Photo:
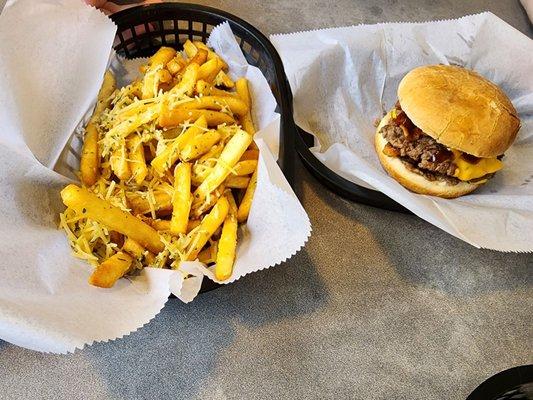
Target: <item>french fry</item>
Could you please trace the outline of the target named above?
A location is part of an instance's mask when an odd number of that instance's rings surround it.
[[[89,279],[91,285],[103,288],[109,288],[113,286],[119,278],[121,278],[128,270],[133,262],[133,258],[125,252],[120,251],[103,262],[95,269]]]
[[[171,233],[176,234],[185,234],[186,232],[192,200],[191,191],[191,163],[182,162],[176,166],[174,173],[174,185],[173,208],[170,229]]]
[[[100,223],[109,229],[114,230],[129,237],[148,249],[156,253],[162,251],[164,247],[157,232],[148,225],[127,212],[120,209],[101,199],[86,189],[70,184],[61,191],[61,196],[64,204],[68,207],[72,208],[78,215],[82,215],[92,219]]]
[[[131,176],[131,171],[129,163],[127,159],[127,155],[126,146],[123,145],[118,148],[114,150],[110,158],[111,169],[118,178],[123,181],[127,181]]]
[[[122,247],[122,251],[127,253],[133,257],[137,259],[143,258],[142,257],[145,251],[144,247],[142,246],[131,238],[126,238]]]
[[[185,53],[189,59],[193,58],[196,54],[198,52],[198,48],[191,42],[192,41],[188,39],[184,42],[183,47]]]
[[[158,75],[158,71],[165,66],[168,62],[174,58],[176,51],[169,47],[161,47],[150,59],[147,66],[144,78],[142,84],[142,99],[146,99],[151,98],[158,92],[158,82],[159,84]]]
[[[170,226],[171,222],[168,220],[156,219],[152,222],[151,226],[158,231],[170,231]]]
[[[257,173],[258,169],[256,169],[253,174],[243,197],[239,206],[237,214],[237,219],[239,223],[243,223],[247,220],[250,210],[254,194],[257,184]]]
[[[191,261],[196,259],[199,253],[214,233],[223,223],[228,213],[229,205],[227,198],[222,196],[211,210],[208,215],[205,216],[197,230],[192,233],[191,244],[186,255],[186,259]]]
[[[212,50],[204,43],[200,41],[193,41],[193,44],[199,49],[203,49],[208,51],[208,60],[210,60],[217,57],[222,64],[224,66],[222,67],[224,70],[228,70],[228,66],[226,62],[223,60]]]
[[[226,96],[235,97],[238,95],[234,92],[231,92],[217,88],[213,86],[207,82],[202,80],[198,80],[196,84],[195,90],[198,95],[207,96]]]
[[[216,260],[217,248],[217,242],[214,242],[212,245],[201,251],[198,255],[198,260],[203,263],[206,264],[210,264],[215,262]]]
[[[180,156],[181,160],[186,161],[190,161],[196,159],[210,151],[210,149],[218,143],[221,137],[219,131],[211,129],[207,131],[201,132],[200,134],[193,137],[185,144],[180,152]]]
[[[198,72],[198,79],[204,80],[208,82],[212,82],[220,71],[224,66],[224,64],[218,56],[204,63],[200,68]]]
[[[229,211],[224,221],[220,238],[218,244],[215,269],[215,277],[221,281],[228,279],[232,274],[236,251],[238,222],[236,216],[237,209],[231,192],[226,192],[225,198],[228,200],[229,207]]]
[[[233,171],[234,175],[241,176],[248,175],[253,173],[257,167],[257,160],[243,160],[245,161],[240,161],[234,166]]]
[[[144,259],[145,263],[147,266],[151,266],[155,264],[156,260],[155,256],[152,252],[146,251],[146,253],[144,255]]]
[[[110,106],[111,102],[111,96],[116,88],[116,81],[114,76],[111,71],[107,71],[104,75],[104,77],[102,85],[97,96],[97,103],[94,110],[93,117],[98,116],[103,112]]]
[[[173,109],[170,109],[163,107],[159,120],[159,125],[162,127],[174,127],[186,121],[196,120],[202,116],[206,118],[208,126],[217,126],[223,124],[230,124],[235,123],[234,118],[227,114],[221,112],[209,110],[190,109],[179,106]]]
[[[138,215],[138,218],[149,225],[153,228],[158,231],[170,231],[170,220],[160,219],[154,219],[150,217],[148,217],[144,215]]]
[[[249,186],[250,178],[245,176],[236,176],[230,175],[225,181],[225,185],[227,188],[238,189],[245,189]]]
[[[198,77],[200,66],[196,63],[190,63],[185,69],[182,77],[180,82],[171,89],[168,93],[174,96],[180,97],[185,94],[189,96],[193,94],[196,83]]]
[[[253,160],[258,160],[259,155],[259,151],[257,150],[247,150],[243,155],[240,160],[240,161]]]
[[[235,82],[236,91],[241,100],[247,105],[248,111],[246,114],[240,114],[240,123],[244,130],[253,135],[255,134],[255,127],[250,112],[252,104],[251,103],[251,98],[249,90],[248,81],[246,78],[240,78]]]
[[[222,70],[220,70],[218,74],[216,76],[214,80],[214,85],[217,86],[223,86],[227,88],[232,88],[236,85],[235,84],[227,74]]]
[[[148,170],[145,159],[144,148],[141,137],[135,134],[134,134],[127,139],[127,144],[129,156],[129,165],[133,178],[138,186],[142,183],[148,174]]]
[[[220,197],[224,195],[225,185],[223,182],[215,191],[213,191],[210,195],[205,201],[199,201],[193,203],[191,209],[190,214],[192,218],[200,218],[200,216],[210,210],[216,203]]]
[[[210,149],[210,150],[199,158],[197,162],[198,164],[202,164],[210,162],[213,162],[213,159],[217,159],[220,155],[224,147],[224,143],[219,143],[215,145]]]
[[[80,165],[80,178],[84,185],[91,186],[95,184],[99,176],[100,156],[98,143],[99,135],[96,124],[91,119],[85,129],[84,141],[81,154]]]
[[[231,173],[231,169],[238,161],[246,150],[252,140],[252,136],[243,130],[239,130],[228,142],[217,161],[217,163],[208,176],[196,190],[194,193],[194,202],[203,202],[207,196],[209,194],[215,190],[227,177]]]
[[[151,206],[149,200],[138,195],[127,195],[128,204],[132,209],[135,214],[146,214],[151,212]],[[154,191],[154,196],[155,204],[153,205],[156,213],[160,213],[162,211],[172,211],[172,196],[164,190],[160,190],[158,191]]]
[[[179,73],[187,64],[179,52],[175,57],[166,64],[166,69],[172,74],[170,75],[175,75]]]
[[[108,71],[104,74],[103,82],[98,94],[97,101],[93,114],[86,128],[80,163],[80,173],[82,182],[87,186],[93,186],[99,176],[100,154],[98,143],[99,135],[97,128],[97,121],[104,110],[110,106],[111,102],[111,97],[116,87],[116,82],[112,73]]]
[[[167,170],[178,160],[181,150],[186,143],[194,137],[201,134],[208,127],[208,122],[205,115],[200,115],[195,121],[193,125],[188,128],[185,132],[180,135],[158,155],[152,160],[151,165],[159,174],[163,174]]]
[[[199,109],[222,110],[226,108],[230,109],[232,113],[240,116],[244,115],[248,112],[248,108],[244,101],[238,98],[229,96],[203,96],[191,100],[187,102],[180,104],[180,107],[192,109]]]
[[[195,55],[190,59],[190,63],[195,63],[199,65],[200,66],[204,63],[206,62],[208,53],[207,51],[203,49],[199,49]]]
[[[187,233],[191,232],[194,229],[200,225],[201,221],[202,220],[196,219],[192,219],[188,221],[187,229]]]
[[[157,71],[157,75],[159,82],[163,83],[167,83],[171,81],[172,80],[172,76],[168,70],[166,69],[162,69]]]
[[[205,179],[209,174],[211,172],[211,168],[201,164],[198,163],[193,166],[192,170],[191,183],[195,186],[200,186],[200,185]]]

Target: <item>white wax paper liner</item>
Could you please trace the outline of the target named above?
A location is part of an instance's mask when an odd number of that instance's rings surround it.
[[[533,101],[533,56],[533,41],[489,12],[453,20],[418,23],[391,23],[327,29],[283,35],[272,35],[271,40],[280,54],[293,92],[295,121],[303,129],[315,135],[318,145],[312,149],[316,157],[332,170],[355,183],[379,190],[429,222],[474,246],[502,251],[528,252],[533,250]],[[393,106],[397,99],[396,91],[401,78],[417,65],[440,64],[457,64],[474,69],[502,87],[512,100],[522,120],[522,127],[514,144],[505,154],[503,170],[473,194],[452,200],[414,194],[405,189],[386,174],[379,163],[373,144],[375,129],[373,122]]]
[[[184,272],[146,268],[137,276],[121,280],[110,290],[95,288],[86,283],[92,268],[83,261],[73,257],[64,234],[57,227],[57,215],[63,208],[59,196],[60,189],[72,180],[50,169],[55,165],[57,171],[69,171],[77,161],[75,146],[81,142],[72,132],[89,111],[98,91],[107,63],[116,28],[106,16],[80,2],[67,0],[19,0],[6,7],[0,17],[0,191],[3,211],[0,215],[0,239],[3,243],[0,267],[0,338],[21,346],[40,351],[62,353],[71,352],[93,342],[110,340],[124,336],[148,323],[163,307],[171,291],[184,301],[191,301],[199,291],[204,271],[200,270],[195,277],[184,279],[190,265],[183,266]],[[266,81],[259,82],[255,69],[243,67],[251,80],[253,96],[262,130],[257,137],[275,137],[279,129],[279,116],[269,110],[272,106],[272,93],[262,93]],[[260,212],[268,220],[272,208],[281,206],[279,201],[289,201],[288,209],[297,209],[296,214],[283,216],[300,227],[298,248],[304,244],[310,232],[309,220],[294,196],[277,196],[269,207]],[[281,174],[276,164],[268,161],[268,149],[262,145],[261,165],[266,167],[261,176]],[[275,192],[277,187],[287,190],[282,181],[263,179],[258,187],[259,199],[264,189],[268,193]],[[220,28],[220,43],[232,42],[224,38],[232,33],[226,28]],[[253,264],[253,270],[280,262],[279,257],[261,265]],[[272,236],[283,236],[283,226],[274,226]],[[247,254],[246,235],[238,253]],[[251,272],[243,266],[239,266],[240,275]],[[293,254],[294,249],[289,249],[285,258]]]

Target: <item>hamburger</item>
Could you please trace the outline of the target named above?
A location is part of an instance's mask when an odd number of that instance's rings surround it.
[[[375,137],[375,147],[383,168],[398,182],[413,192],[447,198],[454,198],[470,193],[486,182],[503,167],[502,157],[514,140],[520,127],[520,121],[510,100],[498,86],[473,71],[458,66],[432,65],[415,68],[402,79],[398,88],[398,101],[393,109],[387,113],[378,125]]]

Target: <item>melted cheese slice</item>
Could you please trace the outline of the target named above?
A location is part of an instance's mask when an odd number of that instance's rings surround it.
[[[454,154],[454,159],[453,161],[457,168],[454,175],[462,181],[468,181],[474,179],[480,178],[488,174],[496,172],[503,168],[503,163],[496,158],[480,158],[477,163],[471,163],[461,157],[461,152],[456,150],[452,150]]]

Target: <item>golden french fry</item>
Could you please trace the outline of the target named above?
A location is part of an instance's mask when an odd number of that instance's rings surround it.
[[[193,94],[199,72],[199,65],[195,63],[190,63],[185,69],[182,77],[180,82],[171,89],[168,93],[174,96],[180,97],[185,94],[189,96]]]
[[[250,113],[248,111],[248,113],[240,117],[239,122],[243,129],[252,135],[254,135],[256,131],[255,128],[254,124],[251,117]]]
[[[259,151],[257,150],[247,150],[243,155],[240,160],[240,161],[251,160],[258,160],[259,155]]]
[[[166,68],[170,73],[171,75],[175,75],[179,72],[186,66],[186,62],[181,55],[182,54],[177,54],[175,57],[166,64]]]
[[[257,184],[257,173],[258,169],[256,169],[253,174],[243,197],[239,206],[237,214],[237,219],[239,223],[243,223],[247,220],[250,210],[254,194]]]
[[[82,182],[87,186],[93,186],[99,175],[100,157],[101,157],[98,145],[99,135],[97,128],[97,121],[104,110],[110,106],[111,102],[111,97],[116,87],[116,83],[115,78],[111,72],[107,71],[104,75],[103,82],[97,97],[97,102],[92,116],[86,128],[80,163],[80,173]]]
[[[210,60],[217,57],[222,64],[224,66],[222,67],[224,70],[228,70],[228,66],[226,62],[223,60],[212,50],[204,43],[200,41],[193,41],[193,44],[199,49],[203,49],[207,51],[208,51],[208,60]]]
[[[151,226],[158,231],[170,231],[170,221],[168,220],[154,219],[151,225]]]
[[[167,83],[171,81],[172,80],[172,76],[168,70],[166,69],[162,69],[157,71],[157,75],[159,82],[163,83]]]
[[[210,195],[205,201],[201,202],[201,201],[193,203],[191,209],[190,214],[192,218],[200,218],[202,214],[203,214],[210,210],[216,203],[220,197],[224,195],[225,188],[225,184],[223,183],[214,191]]]
[[[207,196],[209,194],[215,190],[227,177],[231,172],[231,170],[241,157],[249,145],[252,141],[252,136],[243,130],[239,130],[228,142],[217,161],[217,163],[208,176],[196,190],[194,193],[194,202],[203,202]]]
[[[154,202],[153,206],[156,213],[160,213],[162,211],[172,211],[172,196],[164,190],[158,190],[154,192]],[[128,203],[131,208],[135,214],[145,214],[151,212],[152,209],[149,200],[138,195],[131,195],[127,194]]]
[[[190,59],[190,63],[195,63],[201,66],[202,64],[206,62],[208,54],[208,52],[207,51],[203,49],[199,49],[195,55]]]
[[[205,216],[197,230],[192,233],[191,244],[187,252],[186,259],[191,261],[196,259],[199,253],[209,239],[223,223],[228,213],[229,205],[227,198],[222,196],[211,210],[208,215]]]
[[[235,122],[234,118],[227,114],[221,112],[209,110],[190,109],[179,106],[173,109],[170,109],[163,107],[159,120],[159,125],[162,127],[174,127],[186,121],[196,120],[203,115],[206,118],[208,126],[217,126],[223,124],[231,124]]]
[[[253,173],[257,167],[257,160],[243,160],[245,161],[240,161],[234,166],[233,171],[234,175],[241,176],[248,175]]]
[[[237,242],[237,236],[238,222],[234,213],[229,212],[226,217],[223,224],[222,231],[218,244],[215,268],[215,277],[221,281],[228,279],[232,274],[235,257]]]
[[[148,174],[148,170],[145,159],[144,147],[140,136],[134,134],[127,139],[127,144],[129,155],[129,166],[133,177],[137,185],[140,185],[144,180]]]
[[[217,244],[215,241],[212,245],[201,251],[198,255],[198,260],[203,263],[206,264],[210,264],[215,262],[216,260],[217,248]]]
[[[173,208],[170,229],[171,233],[176,234],[185,234],[186,232],[192,200],[191,191],[191,170],[192,166],[190,163],[182,162],[176,166],[174,173],[174,185]]]
[[[193,125],[188,128],[185,132],[180,135],[159,154],[152,160],[151,165],[159,174],[163,174],[167,170],[178,160],[181,150],[191,138],[201,134],[207,128],[208,122],[205,115],[200,115],[195,121]]]
[[[237,97],[237,94],[235,92],[231,92],[217,88],[213,86],[207,82],[202,80],[197,81],[195,90],[198,95],[207,96],[223,96]]]
[[[145,263],[147,266],[151,266],[155,264],[156,263],[156,259],[154,254],[148,251],[144,254],[144,259]]]
[[[196,54],[198,52],[198,48],[190,41],[192,40],[187,39],[183,45],[183,48],[188,58],[193,58]]]
[[[70,184],[61,191],[61,195],[63,202],[66,206],[71,208],[79,215],[85,216],[98,222],[110,229],[126,235],[148,249],[156,253],[162,251],[164,247],[157,232],[148,225],[127,212],[120,209],[101,199],[86,189]]]
[[[143,255],[145,250],[143,246],[142,246],[131,238],[126,238],[122,247],[122,251],[127,253],[133,257],[137,259],[140,259]]]
[[[85,132],[84,141],[81,154],[80,167],[80,177],[84,185],[91,186],[95,184],[99,176],[100,156],[99,148],[98,144],[99,134],[95,123],[91,120],[86,127]]]
[[[118,148],[114,150],[110,158],[110,162],[111,168],[116,176],[123,181],[127,181],[131,176],[131,171],[129,163],[127,160],[126,146],[123,145]]]
[[[248,111],[247,113],[240,116],[240,123],[244,130],[253,135],[255,134],[255,127],[250,112],[252,104],[251,103],[251,98],[249,90],[248,80],[245,78],[240,78],[235,82],[236,91],[241,100],[247,105]]]
[[[196,219],[192,219],[188,221],[187,229],[187,233],[191,232],[194,229],[200,225],[201,221],[202,220]]]
[[[170,220],[158,219],[154,219],[150,217],[148,217],[144,215],[138,215],[138,218],[149,225],[153,228],[158,231],[170,231]]]
[[[147,66],[142,84],[142,99],[146,99],[154,97],[158,91],[158,71],[174,58],[176,51],[169,47],[161,47],[150,59]]]
[[[216,130],[209,130],[200,133],[200,134],[193,137],[185,144],[180,152],[180,159],[187,162],[196,159],[210,151],[219,141],[221,137],[219,132]]]
[[[209,174],[211,172],[211,168],[201,164],[197,163],[193,166],[192,170],[191,183],[195,186],[200,186],[200,185],[205,179]]]
[[[94,110],[93,117],[97,117],[110,106],[111,102],[111,96],[116,88],[116,81],[114,76],[111,71],[107,71],[104,75],[103,82],[98,94],[97,99],[97,103]]]
[[[203,163],[212,162],[214,158],[215,159],[219,157],[224,147],[224,143],[219,143],[211,147],[211,148],[208,152],[203,155],[198,159],[197,163],[201,164]]]
[[[214,85],[217,86],[223,86],[227,88],[232,88],[236,85],[235,84],[227,74],[222,70],[216,75],[216,76],[214,80]]]
[[[142,97],[142,81],[138,79],[131,83],[131,87],[132,93],[135,97],[140,98]]]
[[[200,68],[198,72],[198,79],[204,80],[208,82],[212,82],[220,71],[224,67],[224,63],[222,62],[220,58],[216,57],[204,63]]]
[[[225,182],[225,186],[228,188],[237,189],[245,189],[249,186],[250,178],[246,176],[235,176],[231,175],[223,182]]]
[[[91,285],[103,288],[109,288],[113,286],[117,280],[123,276],[128,270],[133,262],[133,258],[125,252],[120,251],[103,262],[95,269],[89,279]]]
[[[235,97],[227,96],[203,96],[191,100],[185,103],[180,104],[180,107],[192,109],[201,109],[222,110],[226,108],[230,108],[231,112],[237,115],[244,115],[248,112],[248,108],[245,103],[240,99]]]

